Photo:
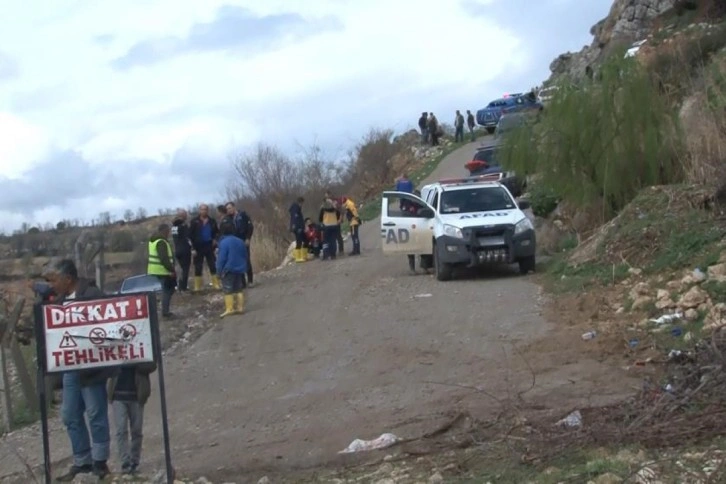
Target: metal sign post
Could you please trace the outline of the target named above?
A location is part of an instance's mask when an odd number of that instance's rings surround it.
[[[117,367],[152,362],[156,362],[158,373],[167,481],[172,484],[174,477],[171,457],[165,385],[156,300],[154,293],[138,293],[119,296],[73,300],[62,303],[40,303],[35,305],[34,310],[38,365],[37,387],[41,416],[45,477],[46,484],[51,482],[51,464],[48,428],[47,396],[44,382],[46,375],[71,371]]]

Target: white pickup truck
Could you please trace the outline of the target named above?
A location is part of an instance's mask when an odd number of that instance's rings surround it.
[[[517,202],[505,186],[495,181],[482,181],[482,177],[471,177],[443,180],[423,187],[420,198],[410,193],[388,191],[383,193],[381,211],[381,232],[383,253],[393,255],[420,255],[423,267],[433,267],[437,279],[442,282],[451,279],[455,267],[474,267],[489,264],[518,264],[522,275],[535,270],[536,237],[533,224],[523,211],[529,207],[529,201]]]

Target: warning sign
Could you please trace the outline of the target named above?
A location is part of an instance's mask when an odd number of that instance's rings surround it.
[[[68,331],[64,332],[64,333],[59,345],[58,348],[62,349],[65,348],[74,348],[78,346],[74,339],[73,338]]]
[[[89,333],[88,337],[89,337],[90,342],[96,345],[100,345],[106,343],[106,335],[107,337],[106,331],[102,328],[93,328]]]
[[[61,372],[70,370],[107,367],[131,363],[154,362],[150,313],[149,308],[149,295],[139,294],[84,301],[71,301],[61,304],[48,304],[42,306],[42,321],[45,334],[46,362],[48,373]]]

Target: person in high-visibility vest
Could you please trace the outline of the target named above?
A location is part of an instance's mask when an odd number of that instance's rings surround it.
[[[148,245],[148,255],[147,274],[155,276],[160,280],[162,288],[162,296],[161,300],[162,312],[162,316],[166,318],[174,317],[170,310],[171,299],[176,286],[176,277],[174,263],[172,257],[173,252],[171,246],[168,241],[171,231],[170,226],[166,224],[159,225],[157,233],[150,237]]]
[[[341,197],[342,206],[345,211],[346,218],[349,223],[351,239],[353,244],[353,248],[349,255],[353,256],[360,255],[360,246],[359,229],[361,222],[355,202],[351,199],[347,197]]]

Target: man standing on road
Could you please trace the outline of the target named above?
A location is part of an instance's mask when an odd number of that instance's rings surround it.
[[[157,370],[157,364],[153,362],[148,362],[122,366],[117,375],[109,379],[107,390],[108,399],[112,407],[115,424],[115,430],[117,450],[122,466],[122,474],[136,475],[140,464],[143,439],[143,423],[144,407],[151,393],[151,386],[149,374]]]
[[[421,133],[422,144],[427,144],[429,136],[427,124],[427,112],[422,112],[421,116],[418,121],[418,125]]]
[[[254,229],[253,223],[246,211],[237,209],[234,203],[230,201],[226,205],[227,214],[232,217],[232,222],[235,228],[235,235],[243,241],[247,249],[246,260],[246,278],[247,276],[246,286],[251,287],[253,284],[253,268],[251,260],[251,239]]]
[[[330,199],[339,215],[338,224],[338,229],[336,235],[337,255],[344,255],[344,240],[341,229],[342,221],[341,201],[338,197],[334,196],[329,192],[326,192],[324,196],[325,200]],[[333,252],[335,253],[335,248],[332,248]]]
[[[396,180],[395,191],[414,194],[415,190],[413,182],[408,178],[406,173],[404,173]],[[415,254],[407,254],[410,270],[415,273]],[[400,208],[402,212],[408,211],[411,206],[405,198],[401,198],[400,203]]]
[[[439,128],[438,121],[434,114],[435,113],[430,112],[427,124],[429,134],[431,141],[432,146],[439,146]]]
[[[351,237],[353,248],[349,255],[354,256],[360,255],[360,246],[359,229],[361,222],[355,202],[351,199],[347,197],[341,197],[342,202],[342,206],[345,211],[346,218],[349,224]]]
[[[323,236],[324,240],[323,247],[323,260],[332,259],[336,259],[336,241],[339,231],[341,215],[339,210],[334,202],[331,198],[326,198],[321,207],[319,214],[319,221],[323,228]]]
[[[465,120],[463,116],[458,109],[456,110],[454,123],[455,129],[455,142],[463,142],[464,136],[464,126]]]
[[[216,273],[216,263],[214,250],[219,230],[216,220],[209,216],[209,206],[202,203],[199,207],[199,215],[192,220],[190,224],[190,238],[192,242],[192,252],[194,268],[194,291],[197,292],[201,290],[202,286],[202,272],[205,259],[209,270],[213,285],[217,289],[221,288],[220,280]]]
[[[183,209],[179,209],[175,218],[172,224],[172,234],[174,246],[174,255],[181,268],[181,275],[178,281],[178,290],[181,292],[188,292],[188,283],[192,254],[192,244],[189,235],[189,228],[187,224],[188,215],[187,211]]]
[[[155,276],[159,279],[162,287],[162,295],[161,300],[162,312],[162,316],[166,318],[174,317],[170,311],[170,302],[176,286],[176,279],[171,247],[168,241],[170,230],[169,225],[165,224],[159,225],[157,233],[150,237],[148,245],[148,255],[147,274]]]
[[[110,434],[106,385],[108,379],[116,374],[117,370],[106,368],[94,369],[66,371],[62,373],[62,399],[61,414],[70,440],[73,453],[73,464],[67,473],[55,479],[59,482],[71,482],[80,474],[93,474],[103,480],[110,472],[107,463],[110,451]],[[90,299],[104,296],[102,291],[84,279],[79,279],[77,268],[72,260],[66,259],[56,263],[54,274],[48,278],[54,291],[58,296],[57,303],[83,298]]]
[[[467,124],[471,138],[471,141],[474,142],[475,140],[475,136],[474,131],[475,125],[476,125],[474,116],[469,109],[468,111],[467,109]]]
[[[304,248],[305,238],[305,228],[304,217],[302,209],[302,205],[304,202],[304,197],[298,197],[295,202],[292,203],[289,209],[290,221],[290,231],[295,235],[295,248],[293,254],[295,262],[300,263],[307,261],[307,252]]]

